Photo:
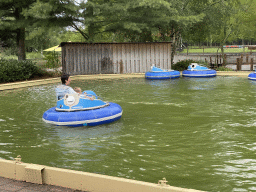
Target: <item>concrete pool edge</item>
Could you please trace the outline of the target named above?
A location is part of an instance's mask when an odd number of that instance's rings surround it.
[[[60,77],[56,78],[52,78],[39,80],[28,81],[16,82],[12,83],[0,84],[0,91],[7,90],[17,89],[20,88],[31,87],[41,85],[52,84],[56,83],[60,83]],[[145,78],[145,73],[134,73],[132,74],[104,74],[84,75],[78,75],[72,76],[72,80],[94,79],[113,79],[132,78]],[[248,76],[252,71],[245,71],[247,72],[241,71],[217,71],[217,76],[231,76],[248,77]]]
[[[59,186],[76,190],[101,192],[105,192],[109,191],[114,192],[146,192],[150,191],[161,192],[195,192],[200,190],[189,189],[183,188],[175,187],[165,184],[164,180],[158,184],[116,177],[85,172],[59,168],[52,167],[41,165],[25,163],[21,162],[21,158],[20,157],[13,160],[8,160],[0,159],[0,177],[32,183],[39,184],[44,184],[48,185]]]
[[[247,78],[250,73],[255,72],[253,71],[217,71],[217,76],[234,76],[245,77]]]
[[[4,84],[0,84],[0,91],[7,90],[17,89],[20,88],[31,87],[41,85],[52,84],[57,83],[61,83],[60,77],[56,77],[58,78],[51,78],[39,80],[29,80],[20,82],[8,83]],[[132,78],[137,78],[144,77],[144,73],[136,73],[132,74],[103,74],[85,75],[78,75],[72,76],[72,80],[92,79],[113,79]]]

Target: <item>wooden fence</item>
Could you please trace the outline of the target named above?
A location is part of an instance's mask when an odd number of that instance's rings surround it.
[[[83,43],[65,42],[61,42],[62,52],[62,64],[63,72],[68,73],[71,75],[96,74],[105,73],[109,74],[114,73],[118,74],[121,73],[143,73],[150,70],[150,67],[153,65],[166,69],[171,69],[171,42],[138,43]]]
[[[238,54],[224,54],[224,59],[221,54],[182,54],[175,55],[174,59],[174,63],[176,63],[179,61],[183,60],[190,59],[198,61],[205,61],[209,63],[211,68],[216,68],[222,66],[226,66],[235,70],[255,70],[256,68],[256,53],[240,53]]]

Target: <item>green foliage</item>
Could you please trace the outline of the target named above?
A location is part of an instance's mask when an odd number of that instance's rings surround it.
[[[34,76],[40,76],[42,73],[42,71],[38,68],[34,62],[30,61],[22,61],[12,60],[0,59],[0,83],[12,82],[17,81],[26,80]]]
[[[209,67],[209,63],[206,61],[201,60],[194,62],[197,63],[202,66]]]
[[[56,70],[61,66],[61,63],[59,58],[59,54],[54,51],[52,52],[50,52],[46,54],[44,60],[46,60],[46,63],[44,67]]]
[[[218,66],[217,71],[233,71],[233,69],[225,67],[221,66],[223,67],[219,67]]]
[[[7,48],[3,49],[3,50],[0,55],[1,58],[4,58],[8,60],[11,59],[17,60],[18,58],[16,52],[17,54],[16,48],[10,47],[11,48]]]
[[[178,62],[172,66],[173,71],[174,70],[181,71],[186,70],[191,63],[196,63],[198,62],[190,59],[187,60],[183,60]]]
[[[113,35],[108,34],[113,41],[118,42],[141,42],[166,41],[170,41],[173,36],[180,34],[180,30],[181,26],[197,22],[202,20],[205,14],[194,12],[190,12],[187,8],[187,3],[185,3],[180,0],[172,1],[174,0],[146,0],[142,1],[138,0],[132,0],[128,1],[122,0],[117,1],[107,0],[89,0],[80,4],[80,6],[82,11],[79,18],[83,18],[83,24],[85,28],[80,28],[75,24],[72,26],[84,36],[87,41],[92,42],[99,42],[104,36],[98,34],[112,33]]]
[[[255,19],[255,11],[256,5],[255,0],[234,0],[216,1],[208,0],[200,1],[196,0],[192,0],[187,4],[191,6],[190,7],[189,11],[201,13],[205,15],[201,21],[188,25],[182,33],[183,42],[192,43],[201,43],[206,42],[212,45],[212,43],[218,43],[221,47],[226,42],[230,42],[239,40],[244,39],[251,40],[255,39],[254,35],[256,30]]]
[[[76,42],[84,42],[85,40],[83,36],[79,33],[75,31],[62,31],[62,33],[58,34],[59,41],[58,43],[55,43],[55,45],[60,44],[60,42],[69,42],[67,41]],[[54,36],[57,34],[53,34]]]
[[[23,58],[21,52],[25,52],[25,42],[27,48],[33,48],[33,50],[39,51],[58,44],[63,41],[68,41],[79,42],[83,41],[90,42],[140,42],[173,41],[173,56],[178,45],[182,43],[199,43],[208,42],[210,45],[217,42],[220,47],[226,42],[230,42],[241,39],[254,40],[256,31],[255,12],[256,5],[255,0],[225,0],[221,1],[205,0],[200,1],[196,0],[185,1],[181,0],[132,0],[128,1],[124,0],[84,0],[80,1],[70,0],[28,0],[24,1],[12,0],[1,0],[0,5],[0,41],[9,46],[15,46],[20,42],[19,47],[24,49],[16,49],[16,55],[19,50],[19,59]],[[77,32],[71,31],[67,32],[66,29],[74,28]],[[24,35],[20,35],[21,31],[23,31]]]
[[[27,59],[38,59],[42,58],[42,54],[39,52],[28,52],[26,53]]]
[[[76,4],[74,0],[28,0],[24,1],[12,0],[0,0],[0,41],[6,41],[9,39],[15,39],[18,47],[18,60],[26,60],[25,49],[25,36],[30,32],[31,37],[28,38],[29,44],[35,47],[34,42],[37,42],[38,47],[35,49],[39,50],[43,49],[43,46],[50,47],[46,45],[47,41],[45,42],[43,38],[49,39],[51,33],[48,33],[48,29],[53,27],[58,28],[69,26],[71,26],[73,22],[77,22],[74,17],[77,13],[79,8]],[[37,32],[33,34],[33,29]],[[53,37],[52,41],[56,40]],[[58,34],[58,31],[54,33]],[[44,28],[44,30],[40,29]]]
[[[26,47],[28,48],[32,48],[33,51],[40,52],[47,48],[52,47],[57,45],[61,42],[60,38],[62,35],[62,29],[59,27],[40,27],[28,26],[26,29]],[[27,57],[28,59],[28,54]]]
[[[9,47],[11,48],[4,48],[2,54],[6,56],[16,55],[17,57],[17,48],[13,47]]]
[[[186,52],[191,53],[216,53],[216,54],[221,52],[221,50],[217,47],[209,47],[201,48],[193,47],[189,47],[188,51],[187,49],[183,49],[180,53],[188,53]],[[224,48],[224,53],[245,53],[256,52],[256,50],[248,50],[248,47],[244,47],[246,48]]]

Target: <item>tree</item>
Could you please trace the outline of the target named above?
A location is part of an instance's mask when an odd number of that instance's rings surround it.
[[[25,40],[26,46],[26,50],[29,50],[27,49],[32,48],[32,50],[42,51],[47,48],[58,45],[60,42],[60,38],[62,34],[63,29],[59,27],[35,27],[31,26],[33,27],[27,27],[26,30],[27,31]]]
[[[28,0],[24,1],[16,0],[2,0],[0,3],[0,17],[1,19],[0,34],[12,34],[16,39],[18,50],[18,60],[26,60],[25,49],[25,44],[26,28],[33,26],[33,27],[46,26],[66,26],[70,25],[73,20],[73,15],[77,12],[76,6],[73,0]]]
[[[87,41],[96,42],[95,38],[99,33],[112,34],[112,40],[119,42],[142,42],[165,41],[173,41],[173,56],[174,56],[177,45],[181,36],[182,29],[190,23],[194,23],[202,20],[204,14],[193,12],[189,9],[192,4],[188,6],[183,0],[146,0],[142,1],[138,0],[130,0],[132,1],[121,0],[117,1],[113,0],[89,0],[82,5],[84,10],[80,15],[83,19],[84,30],[74,25],[74,28],[78,30],[84,36]]]
[[[238,8],[237,14],[232,17],[231,19],[235,21],[233,22],[237,24],[233,27],[235,27],[235,30],[233,30],[233,34],[230,35],[231,39],[236,39],[238,38],[243,40],[245,39],[250,40],[255,39],[256,27],[256,19],[255,21],[256,15],[256,11],[255,13],[256,7],[256,2],[252,0],[240,0],[240,4]]]
[[[196,10],[193,6],[200,7],[201,7],[200,3],[201,1],[194,0],[190,1],[182,1],[168,0],[171,2],[172,6],[176,11],[176,15],[172,15],[171,20],[168,26],[170,33],[167,35],[170,36],[172,40],[172,45],[171,62],[173,65],[173,59],[176,52],[177,47],[180,43],[181,41],[181,37],[185,36],[186,33],[189,28],[189,27],[201,22],[204,19],[205,15],[201,10],[201,9]]]
[[[215,42],[222,45],[227,42],[231,42],[243,38],[253,38],[253,33],[255,30],[255,16],[256,2],[253,0],[223,0],[215,1],[205,0],[195,3],[192,1],[195,6],[192,9],[196,11],[200,11],[205,14],[205,16],[201,23],[192,24],[188,29],[186,35],[186,39],[195,42],[203,41],[204,42],[208,41],[211,43]]]
[[[224,50],[223,45],[225,45],[227,41],[230,41],[245,37],[246,31],[249,31],[248,21],[249,17],[250,19],[255,18],[255,12],[254,14],[255,6],[254,1],[248,0],[223,0],[218,3],[217,3],[213,6],[215,10],[215,14],[211,11],[208,13],[213,13],[208,17],[212,20],[216,20],[218,21],[213,23],[211,28],[213,32],[212,37],[214,37],[216,42],[218,42],[220,46],[219,47],[221,50],[222,56],[225,64]],[[213,29],[214,26],[214,31]]]
[[[13,0],[5,0],[0,2],[0,12],[1,24],[0,28],[1,34],[2,34],[6,37],[7,36],[11,37],[10,36],[9,34],[15,34],[18,48],[18,56],[19,60],[24,60],[25,58],[25,26],[26,20],[22,13],[23,8],[29,7],[33,2],[34,4],[34,0],[23,1]],[[27,20],[28,24],[29,23],[31,21]]]

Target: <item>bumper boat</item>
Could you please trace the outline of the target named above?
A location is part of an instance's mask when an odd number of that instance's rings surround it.
[[[153,66],[152,66],[150,71],[146,72],[145,74],[145,78],[148,79],[169,79],[176,78],[180,77],[180,73],[179,71],[171,70],[166,70]]]
[[[251,80],[252,80],[256,81],[256,71],[254,72],[253,72],[248,75],[248,79]]]
[[[200,78],[211,77],[215,77],[216,75],[216,70],[209,69],[206,67],[199,65],[196,63],[191,63],[188,67],[188,69],[183,71],[182,74],[183,77],[191,77]]]
[[[93,91],[85,91],[80,96],[76,93],[72,94],[67,94],[61,99],[57,101],[57,106],[51,108],[44,112],[43,117],[43,121],[50,124],[61,126],[94,126],[113,122],[121,118],[122,114],[122,108],[118,104],[110,102],[105,102],[99,99]],[[94,97],[93,100],[88,97]],[[85,96],[85,92],[87,97],[86,98]]]

